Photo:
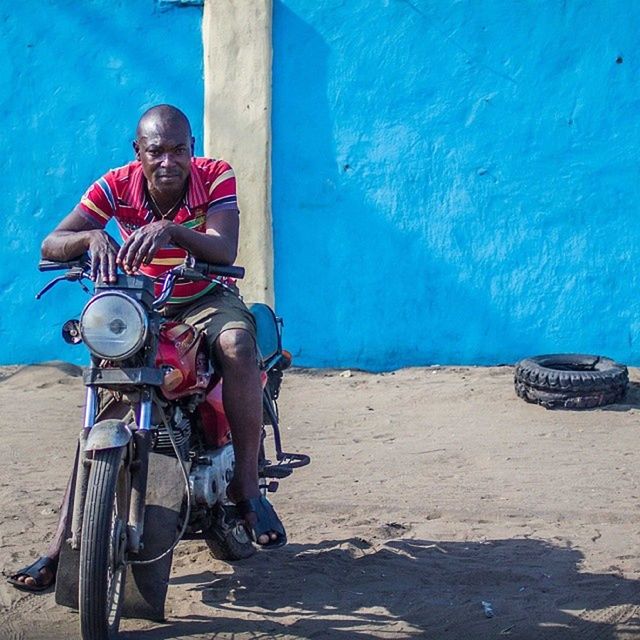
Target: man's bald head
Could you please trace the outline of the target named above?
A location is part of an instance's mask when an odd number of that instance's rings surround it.
[[[184,132],[190,139],[192,136],[190,124],[186,115],[179,109],[171,105],[165,104],[153,106],[145,112],[144,112],[139,121],[136,130],[136,139],[139,140],[161,130],[163,131]]]
[[[189,122],[184,113],[171,105],[162,104],[152,107],[143,114],[138,123],[136,131],[136,140],[132,143],[137,159],[141,163],[149,192],[160,201],[173,201],[186,191],[194,143]]]

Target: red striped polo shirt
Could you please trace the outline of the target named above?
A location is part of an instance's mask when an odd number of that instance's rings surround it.
[[[140,162],[136,161],[110,171],[91,185],[81,199],[80,208],[85,217],[98,227],[103,228],[110,219],[114,218],[124,241],[137,229],[157,219],[146,194],[145,179]],[[205,233],[207,218],[212,215],[223,215],[227,212],[237,213],[236,180],[231,166],[224,161],[205,158],[192,158],[187,192],[180,208],[174,217],[172,222]],[[159,250],[150,264],[141,266],[140,271],[154,279],[172,267],[182,263],[187,255],[187,251],[175,245],[170,245]],[[201,282],[178,282],[169,303],[180,304],[197,299],[215,287],[215,283]],[[156,296],[160,292],[162,280],[156,282]]]

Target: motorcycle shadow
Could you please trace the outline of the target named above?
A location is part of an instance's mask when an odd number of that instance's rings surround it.
[[[507,539],[482,542],[434,541],[411,539],[368,540],[352,538],[305,545],[291,544],[277,552],[260,552],[250,559],[233,565],[233,573],[222,575],[207,571],[175,577],[170,584],[202,593],[197,615],[171,619],[166,625],[122,634],[123,638],[162,640],[172,638],[247,637],[320,638],[440,637],[485,639],[506,636],[523,640],[596,637],[603,640],[616,638],[618,624],[640,636],[640,617],[637,612],[640,584],[617,573],[590,573],[580,570],[584,557],[578,549],[533,539]],[[210,609],[210,617],[200,606]]]

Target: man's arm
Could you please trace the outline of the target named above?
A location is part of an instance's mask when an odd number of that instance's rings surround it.
[[[102,229],[82,215],[79,204],[60,223],[44,240],[41,246],[41,255],[43,259],[58,261],[68,261],[78,257],[88,251],[91,253],[92,263],[92,278],[95,279],[99,271],[106,282],[116,281],[116,257],[118,250],[118,244]]]
[[[205,234],[166,220],[153,222],[138,229],[129,237],[120,250],[117,260],[125,272],[133,273],[143,264],[149,264],[159,249],[167,244],[172,243],[186,250],[197,258],[213,264],[232,265],[237,255],[239,224],[239,215],[237,210],[224,210],[208,215]]]
[[[224,265],[233,265],[237,255],[239,230],[239,214],[237,210],[224,210],[209,215],[207,220],[205,233],[197,232],[180,225],[175,225],[172,235],[175,243],[188,251],[196,257],[210,263]]]

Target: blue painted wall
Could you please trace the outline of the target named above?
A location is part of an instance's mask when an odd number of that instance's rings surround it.
[[[151,0],[46,0],[0,1],[0,115],[2,122],[0,136],[3,152],[0,186],[4,209],[1,233],[0,305],[0,364],[37,362],[58,357],[81,363],[87,359],[83,348],[67,347],[59,337],[61,322],[77,314],[87,298],[76,285],[62,284],[37,303],[33,296],[48,277],[36,271],[42,238],[73,208],[88,185],[107,170],[132,160],[131,142],[139,115],[148,107],[163,101],[178,105],[190,117],[201,153],[203,102],[203,57],[201,31],[202,7],[177,8]]]
[[[478,0],[323,0],[276,0],[274,6],[273,187],[277,309],[286,318],[285,341],[300,364],[389,369],[403,365],[512,362],[525,355],[561,351],[604,353],[631,364],[640,364],[639,169],[640,97],[638,43],[640,4],[634,1]]]

